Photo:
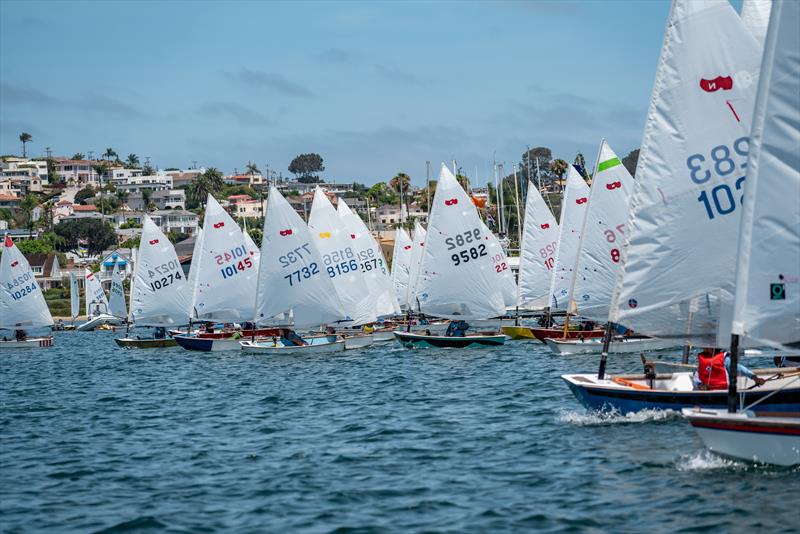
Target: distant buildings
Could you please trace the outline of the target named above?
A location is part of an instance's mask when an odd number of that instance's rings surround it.
[[[232,195],[228,197],[229,207],[229,211],[234,218],[262,218],[266,211],[267,200],[260,201],[247,195],[243,194],[241,195]]]

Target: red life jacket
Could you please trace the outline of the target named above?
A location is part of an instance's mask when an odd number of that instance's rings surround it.
[[[721,352],[717,353],[712,356],[702,351],[698,356],[698,377],[701,383],[705,385],[706,389],[711,390],[727,389],[728,385],[728,374],[725,365],[725,353]]]

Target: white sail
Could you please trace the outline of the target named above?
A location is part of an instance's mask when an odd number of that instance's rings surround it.
[[[187,289],[188,282],[184,274],[173,245],[160,229],[149,217],[145,216],[131,294],[131,315],[133,322],[141,326],[169,326],[186,324],[189,320],[190,295]]]
[[[798,100],[800,91],[800,2],[783,0],[774,2],[766,41],[754,114],[742,215],[732,332],[757,342],[780,347],[800,343],[800,104]]]
[[[772,4],[772,0],[743,0],[740,17],[744,24],[762,47],[763,47],[769,21]]]
[[[397,300],[401,305],[402,309],[408,309],[407,297],[410,275],[412,248],[412,241],[408,234],[404,228],[397,228],[395,234],[391,274]]]
[[[70,282],[70,292],[71,312],[71,316],[73,319],[78,316],[80,307],[79,308],[80,300],[80,291],[79,287],[78,280],[74,273],[70,272],[69,274]]]
[[[203,237],[197,257],[198,265],[197,279],[193,302],[195,317],[199,319],[232,322],[252,320],[254,315],[256,286],[258,274],[253,258],[257,251],[249,248],[242,230],[213,197],[209,194],[206,207],[203,229]]]
[[[630,215],[626,230],[626,241],[609,318],[639,332],[660,337],[675,337],[699,343],[715,339],[721,303],[731,303],[741,208],[755,90],[760,64],[760,47],[727,0],[690,1],[676,0],[672,5],[645,128],[630,204]]]
[[[199,268],[199,263],[200,251],[202,247],[202,240],[203,232],[202,228],[197,228],[190,265],[186,287],[188,298],[187,297],[188,306],[187,310],[190,317],[194,315],[193,308],[193,296],[196,290],[197,282],[197,275]]]
[[[581,316],[600,321],[607,321],[611,301],[617,276],[622,247],[624,242],[624,231],[628,216],[628,202],[633,183],[633,178],[604,138],[601,143],[595,173],[593,177],[587,212],[581,235],[581,239],[573,286],[569,300],[576,302],[578,312]]]
[[[126,305],[124,288],[122,279],[117,266],[116,262],[112,272],[110,291],[109,292],[109,313],[114,316],[120,318],[125,318],[128,314]]]
[[[506,253],[498,239],[485,224],[481,220],[481,229],[485,237],[489,252],[493,265],[496,274],[497,282],[500,286],[502,291],[504,303],[506,307],[512,307],[516,306],[517,298],[517,286]]]
[[[413,240],[410,262],[409,281],[405,300],[407,308],[411,310],[417,310],[418,306],[417,299],[417,284],[419,279],[420,265],[424,249],[427,232],[423,226],[417,221],[415,221]]]
[[[430,214],[429,225],[417,282],[416,295],[421,311],[425,314],[453,319],[484,319],[501,316],[505,313],[503,290],[499,283],[489,251],[483,225],[477,210],[468,196],[446,165],[442,164],[440,175]]]
[[[276,316],[293,312],[295,327],[309,327],[344,319],[345,315],[341,302],[325,267],[322,256],[314,244],[311,233],[305,223],[275,187],[271,185],[268,200],[268,205],[263,230],[262,255],[256,301],[256,319],[259,324],[271,323]]]
[[[351,242],[350,233],[345,230],[343,222],[323,191],[318,185],[315,193],[308,225],[312,233],[312,239],[323,258],[323,269],[330,277],[344,309],[348,321],[358,325],[374,322],[377,318],[369,291],[365,291],[364,281],[360,268],[356,251]]]
[[[561,214],[554,266],[550,282],[551,308],[567,309],[569,301],[568,296],[574,274],[581,232],[589,204],[590,189],[582,177],[573,166],[569,165],[565,189],[562,196]]]
[[[101,283],[97,275],[86,268],[84,278],[85,298],[86,317],[109,313],[109,304]]]
[[[6,235],[4,241],[3,252],[0,258],[0,329],[33,328],[53,325],[53,320],[41,290],[25,257],[13,242],[10,236]]]
[[[525,309],[540,309],[546,307],[550,300],[550,282],[554,265],[559,229],[558,224],[534,183],[530,181],[528,183],[520,258],[518,289],[518,307]]]
[[[392,279],[381,248],[371,234],[361,218],[351,210],[344,200],[340,198],[337,207],[337,211],[350,238],[350,242],[355,251],[360,270],[370,294],[370,299],[376,316],[386,316],[399,313],[399,305],[395,296]]]

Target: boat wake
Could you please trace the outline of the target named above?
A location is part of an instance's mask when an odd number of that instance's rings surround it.
[[[680,413],[672,410],[648,409],[635,412],[623,414],[617,410],[595,411],[565,411],[559,414],[558,419],[559,422],[577,426],[601,426],[619,424],[631,424],[678,419],[681,417]]]
[[[749,464],[722,457],[707,450],[703,450],[690,455],[683,455],[676,459],[676,466],[679,471],[697,471],[720,470],[727,470],[732,469],[737,470],[746,469],[754,464]]]

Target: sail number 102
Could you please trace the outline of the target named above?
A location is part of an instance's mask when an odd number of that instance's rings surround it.
[[[687,158],[687,164],[692,182],[698,185],[702,185],[708,182],[712,176],[712,171],[716,176],[724,178],[742,169],[746,168],[749,149],[749,137],[741,137],[733,142],[732,149],[726,145],[720,145],[713,147],[710,151],[708,160],[703,154],[693,154]],[[737,206],[743,204],[743,196],[739,196],[738,205],[733,191],[727,183],[721,183],[708,190],[702,190],[697,199],[704,207],[708,218],[712,220],[719,215],[726,215],[735,211]],[[734,188],[737,192],[742,190],[746,177],[740,175],[734,183]]]

